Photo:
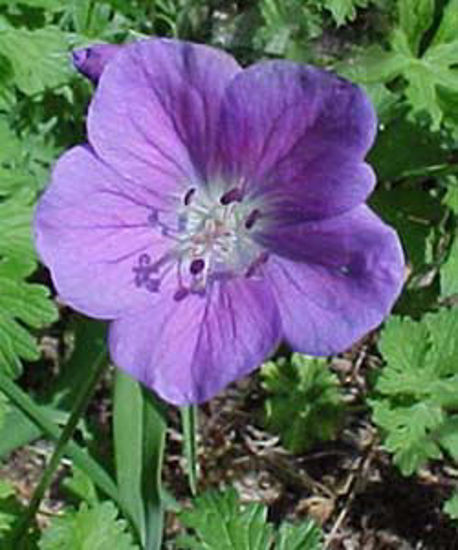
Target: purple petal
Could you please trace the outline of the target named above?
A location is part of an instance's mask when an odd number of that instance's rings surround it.
[[[88,315],[99,318],[112,318],[129,309],[151,301],[151,294],[134,286],[135,277],[133,269],[141,253],[150,253],[155,256],[161,256],[170,246],[170,242],[147,221],[154,208],[156,198],[139,186],[134,187],[105,165],[86,147],[75,147],[61,157],[54,170],[51,184],[40,201],[36,212],[34,225],[36,245],[43,262],[50,268],[54,284],[63,300],[76,309]]]
[[[220,162],[233,179],[242,177],[252,194],[263,194],[265,200],[278,210],[292,210],[303,219],[317,219],[344,212],[363,202],[372,191],[375,181],[372,170],[362,162],[374,139],[376,128],[375,113],[367,97],[360,88],[330,73],[311,67],[283,61],[257,64],[238,74],[228,87],[223,104],[220,138]]]
[[[156,392],[165,400],[177,405],[202,402],[211,398],[229,383],[242,377],[260,365],[264,359],[272,353],[279,342],[281,330],[276,305],[268,288],[261,282],[238,279],[220,284],[216,283],[208,297],[192,294],[177,302],[170,294],[161,293],[159,303],[113,322],[110,333],[110,352],[115,363]]]
[[[207,170],[213,155],[211,147],[216,143],[217,124],[223,92],[228,83],[240,69],[235,60],[225,53],[205,46],[165,39],[155,39],[135,43],[127,46],[117,55],[104,72],[89,110],[88,125],[89,140],[99,155],[109,164],[136,181],[154,184],[160,177],[161,189],[165,186],[178,192],[200,183],[206,178]]]
[[[366,333],[380,324],[392,307],[401,290],[404,274],[404,261],[400,242],[395,232],[383,223],[365,205],[343,215],[320,222],[314,222],[286,228],[264,240],[273,252],[281,255],[271,257],[265,267],[266,273],[273,287],[282,320],[284,335],[294,350],[313,355],[327,355],[343,351]]]
[[[99,44],[87,48],[75,50],[72,53],[73,63],[77,70],[95,83],[97,83],[108,62],[121,50],[123,46],[110,44]]]

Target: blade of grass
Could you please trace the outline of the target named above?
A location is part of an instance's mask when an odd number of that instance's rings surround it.
[[[120,496],[134,523],[143,548],[150,550],[160,550],[162,541],[163,521],[161,478],[166,423],[161,405],[137,382],[119,370],[116,376],[114,400],[113,426],[116,472]]]
[[[13,380],[1,373],[0,374],[0,389],[12,402],[15,405],[50,438],[57,441],[61,438],[62,431],[49,417],[44,410],[33,401]],[[101,466],[84,450],[73,441],[69,441],[66,446],[64,453],[83,471],[88,475],[102,492],[121,506],[117,488],[113,481],[102,466]]]
[[[146,539],[145,528],[145,515],[142,500],[141,481],[143,462],[142,446],[143,432],[143,396],[139,383],[118,369],[115,379],[113,402],[113,430],[116,474],[120,497],[131,516],[136,528],[139,539],[144,548]]]
[[[160,550],[162,546],[164,515],[164,501],[165,493],[162,488],[162,470],[165,442],[166,425],[164,405],[151,393],[143,388],[144,402],[144,426],[143,449],[143,463],[142,490],[145,509],[146,543],[145,550]]]
[[[182,424],[184,450],[187,466],[188,482],[192,495],[195,496],[197,492],[198,472],[197,443],[197,407],[194,405],[182,407],[180,409]]]
[[[108,359],[106,350],[99,355],[96,362],[90,372],[88,379],[77,396],[73,405],[69,419],[61,433],[52,456],[34,492],[27,509],[16,526],[12,537],[13,541],[20,542],[22,538],[27,532],[39,508],[41,502],[50,484],[64,454],[67,444],[71,439],[79,421],[87,407],[102,373],[108,364]]]

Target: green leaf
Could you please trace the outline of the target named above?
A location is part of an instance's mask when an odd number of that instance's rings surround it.
[[[114,398],[114,415],[113,422],[116,471],[120,495],[125,509],[136,527],[139,539],[147,550],[159,550],[161,546],[163,513],[161,498],[161,476],[165,431],[165,422],[158,405],[137,382],[121,371],[117,371]]]
[[[98,504],[99,500],[97,496],[96,488],[90,477],[80,469],[76,467],[73,467],[72,476],[65,478],[63,484],[66,490],[68,490],[71,494],[75,496],[80,500],[86,503],[90,507],[96,506]]]
[[[63,8],[63,4],[62,0],[0,0],[0,5],[10,5],[12,4],[28,6],[35,8],[41,8],[46,10],[51,11]]]
[[[456,40],[457,40],[458,18],[458,0],[448,0],[443,12],[443,16],[439,27],[433,39],[433,45],[450,42]]]
[[[9,410],[8,401],[4,395],[0,392],[0,432],[3,428],[5,423],[5,419]]]
[[[194,536],[181,537],[177,538],[177,548],[201,550],[265,550],[269,545],[273,531],[272,526],[266,523],[267,510],[263,505],[253,503],[243,506],[239,503],[237,494],[235,490],[229,490],[223,493],[210,492],[198,497],[194,500],[194,509],[180,512],[179,519],[184,525],[194,531]]]
[[[414,473],[430,459],[438,459],[442,457],[441,450],[431,434],[440,427],[443,417],[441,408],[431,403],[421,402],[411,406],[403,406],[391,407],[387,401],[372,402],[373,410],[373,416],[375,423],[387,433],[384,443],[385,448],[394,455],[394,462],[404,475],[408,476]]]
[[[449,184],[448,187],[447,192],[442,201],[458,216],[458,180],[455,176],[451,176],[445,180]]]
[[[440,428],[437,432],[435,436],[441,447],[456,461],[458,458],[458,415],[454,415],[447,418],[442,424]]]
[[[57,311],[55,306],[49,299],[49,290],[41,285],[26,283],[21,279],[32,272],[35,266],[33,249],[31,247],[30,227],[31,207],[16,198],[12,198],[0,204],[0,365],[3,370],[13,376],[19,375],[21,371],[20,358],[28,360],[36,360],[40,355],[35,341],[21,323],[34,328],[40,328],[55,321],[57,317]]]
[[[268,430],[280,435],[283,445],[293,452],[302,452],[309,448],[318,441],[333,439],[340,424],[343,412],[343,404],[339,391],[337,379],[329,370],[326,360],[313,358],[298,354],[293,354],[291,360],[280,359],[276,362],[268,362],[261,369],[262,384],[268,393],[265,403],[265,424]]]
[[[389,82],[403,72],[413,62],[409,58],[402,54],[392,51],[384,50],[380,45],[373,45],[364,50],[360,55],[350,59],[337,65],[336,70],[341,74],[347,78],[362,84],[373,84]]]
[[[428,114],[432,129],[438,130],[445,114],[448,120],[454,120],[454,115],[450,117],[448,110],[454,111],[453,98],[458,92],[458,70],[456,66],[458,47],[458,39],[451,29],[456,17],[456,0],[445,10],[436,35],[425,52],[421,51],[422,41],[434,21],[434,0],[419,0],[415,2],[408,0],[399,0],[399,26],[393,30],[390,40],[390,50],[385,50],[376,45],[344,64],[339,64],[338,69],[343,75],[363,84],[390,83],[401,77],[406,86],[401,90],[397,81],[397,87],[405,96],[412,111],[412,115]]]
[[[377,394],[371,402],[374,421],[381,428],[385,435],[384,443],[387,449],[394,454],[394,461],[399,467],[404,475],[409,475],[418,470],[427,460],[441,458],[443,449],[454,456],[458,454],[458,424],[455,416],[451,415],[458,406],[458,347],[458,310],[443,310],[438,313],[425,315],[420,323],[407,319],[391,318],[383,330],[379,346],[387,364],[378,378],[375,388]]]
[[[277,535],[275,547],[275,550],[319,550],[323,548],[323,534],[317,525],[312,520],[308,520],[300,525],[294,525],[287,523],[282,524]]]
[[[84,502],[77,512],[69,510],[61,517],[53,519],[50,527],[45,530],[39,544],[41,550],[134,550],[138,548],[133,542],[131,535],[127,531],[127,525],[125,521],[118,518],[118,511],[112,502],[106,501],[90,508]]]
[[[447,259],[441,267],[440,272],[441,295],[445,297],[458,293],[458,233],[455,233],[452,244],[448,253]]]
[[[265,24],[257,32],[254,40],[255,46],[263,50],[270,55],[281,56],[293,58],[300,57],[302,52],[297,50],[303,48],[302,44],[306,43],[308,39],[318,36],[322,32],[320,15],[317,9],[301,0],[260,0],[259,5],[259,10]]]
[[[377,390],[384,394],[397,395],[410,394],[421,399],[424,395],[428,396],[430,392],[429,385],[435,378],[435,373],[426,365],[426,355],[431,346],[429,330],[425,324],[406,319],[402,320],[394,316],[386,325],[379,344],[380,350],[389,363],[389,367],[384,369],[377,382]]]
[[[433,22],[434,16],[435,0],[416,0],[412,2],[412,0],[398,0],[399,20],[400,27],[406,35],[412,53],[416,56],[419,52],[420,41],[425,31],[427,31]]]
[[[297,526],[287,523],[281,525],[279,530],[275,533],[272,525],[267,522],[267,510],[265,506],[259,503],[252,503],[242,504],[239,500],[237,493],[233,488],[222,492],[209,491],[194,499],[192,509],[181,511],[178,515],[181,522],[192,532],[178,537],[174,547],[191,550],[274,550],[321,550],[323,535],[321,531],[312,521],[308,520]]]
[[[11,528],[18,516],[22,513],[23,509],[16,498],[14,488],[7,482],[0,479],[0,540],[2,540],[5,535]]]
[[[455,492],[445,503],[443,507],[443,510],[451,519],[456,520],[458,519],[458,492]]]
[[[344,25],[347,21],[352,21],[356,18],[357,12],[357,8],[368,6],[370,0],[322,0],[325,8],[331,12],[333,18],[338,26]]]
[[[2,56],[6,58],[11,68],[11,82],[26,95],[33,95],[43,93],[46,89],[59,87],[67,82],[72,74],[68,54],[69,47],[66,36],[58,27],[47,27],[31,31],[3,25],[0,29],[0,51]]]

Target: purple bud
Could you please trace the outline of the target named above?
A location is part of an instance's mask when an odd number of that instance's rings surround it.
[[[122,46],[109,44],[100,44],[88,48],[75,50],[72,53],[73,63],[77,70],[96,84],[98,81],[106,65],[122,48]]]

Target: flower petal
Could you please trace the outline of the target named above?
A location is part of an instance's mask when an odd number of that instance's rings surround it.
[[[223,102],[220,138],[220,162],[231,178],[244,178],[248,190],[253,194],[263,194],[281,208],[288,206],[301,213],[303,219],[317,219],[346,211],[363,202],[372,191],[375,181],[372,171],[362,161],[373,142],[376,130],[376,117],[369,100],[360,88],[330,73],[316,68],[283,61],[256,64],[238,74],[229,85]]]
[[[73,63],[77,70],[95,83],[97,83],[108,62],[121,50],[123,46],[111,44],[99,44],[86,48],[74,50],[72,53]]]
[[[401,290],[404,272],[404,261],[400,242],[395,232],[387,226],[364,205],[348,213],[325,221],[292,226],[265,240],[271,250],[281,255],[271,257],[264,270],[272,284],[280,312],[285,337],[295,350],[312,355],[327,355],[343,351],[366,333],[377,326],[389,312]]]
[[[77,310],[94,317],[103,318],[112,318],[129,309],[151,300],[151,294],[135,286],[133,268],[141,252],[149,252],[160,257],[170,246],[170,242],[148,222],[157,198],[139,185],[134,187],[105,165],[86,147],[75,147],[61,157],[54,170],[52,182],[41,199],[36,212],[34,226],[37,248],[43,261],[50,268],[54,284],[62,299]]]
[[[217,124],[223,92],[231,79],[240,69],[235,60],[223,52],[205,46],[165,39],[153,39],[128,45],[116,56],[103,73],[89,110],[88,123],[89,140],[99,156],[121,173],[138,182],[148,182],[165,193],[178,193],[205,180],[212,155],[211,147],[216,143]]]
[[[161,293],[159,302],[155,306],[118,319],[110,327],[110,352],[115,363],[147,386],[153,389],[165,400],[177,405],[202,402],[211,398],[228,384],[252,371],[273,351],[279,342],[281,330],[277,308],[270,292],[263,282],[239,279],[213,285],[210,296],[190,295],[180,301],[175,301],[171,294]]]

